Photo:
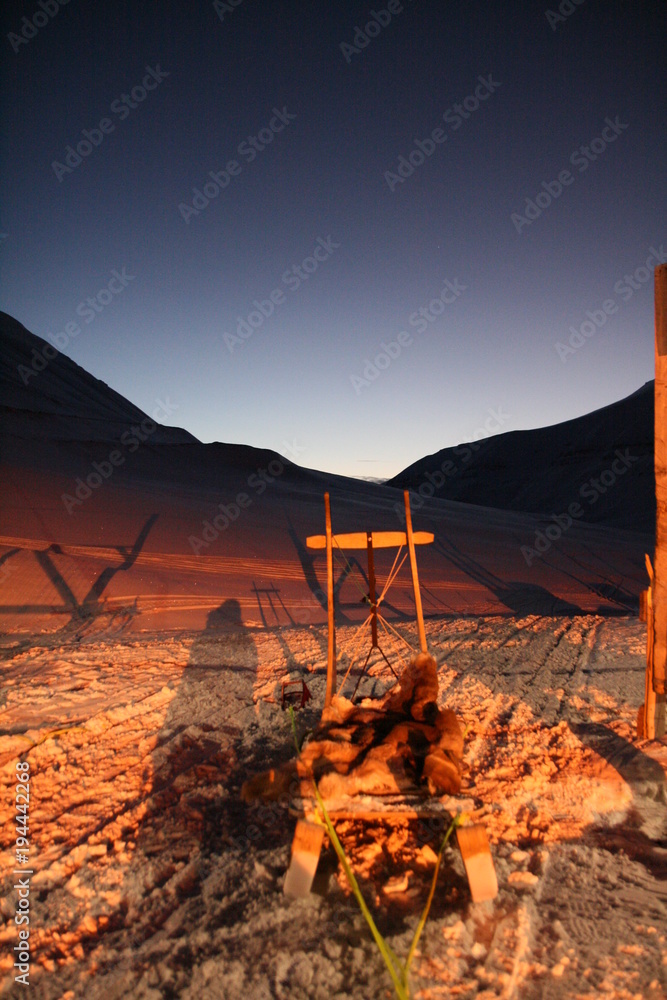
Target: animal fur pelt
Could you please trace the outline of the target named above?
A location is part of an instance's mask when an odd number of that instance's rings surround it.
[[[461,786],[462,731],[455,712],[437,707],[438,686],[436,662],[430,655],[422,653],[412,660],[393,687],[378,701],[367,700],[358,706],[343,697],[335,696],[323,713],[321,721],[296,760],[282,767],[256,776],[245,783],[242,789],[242,797],[247,803],[256,799],[276,800],[285,795],[296,794],[308,798],[313,796],[313,777],[324,799],[338,799],[359,794],[392,795],[399,793],[458,794]]]

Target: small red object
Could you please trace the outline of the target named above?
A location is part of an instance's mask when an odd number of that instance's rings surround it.
[[[305,681],[301,680],[295,681],[283,681],[281,688],[281,708],[284,710],[289,704],[296,708],[303,708],[312,697]]]

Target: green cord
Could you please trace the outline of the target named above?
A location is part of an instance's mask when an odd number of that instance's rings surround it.
[[[399,1000],[410,1000],[408,980],[409,969],[420,938],[427,921],[435,891],[440,868],[445,849],[454,829],[462,825],[465,820],[465,814],[457,814],[452,820],[440,846],[428,898],[416,929],[405,963],[401,963],[389,945],[378,930],[362,894],[343,847],[338,837],[314,777],[311,776],[318,805],[321,811],[328,834],[341,863],[349,884],[381,954],[392,979]],[[301,756],[293,706],[288,707],[297,757]]]

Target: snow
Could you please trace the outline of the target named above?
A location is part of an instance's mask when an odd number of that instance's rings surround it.
[[[328,893],[293,902],[281,894],[295,820],[277,805],[242,805],[238,789],[247,776],[292,756],[289,722],[274,700],[285,674],[304,676],[318,706],[322,701],[326,667],[326,635],[324,626],[267,628],[257,625],[218,625],[206,631],[36,636],[30,645],[5,636],[3,673],[6,700],[2,712],[3,844],[13,842],[12,782],[18,754],[30,761],[34,961],[30,987],[36,997],[204,996],[381,998],[390,995],[388,978],[342,876],[331,874]],[[666,986],[667,838],[667,746],[634,741],[634,718],[642,695],[645,627],[633,617],[471,617],[427,621],[428,642],[439,663],[440,699],[466,724],[464,791],[488,832],[501,890],[493,903],[471,904],[458,852],[449,850],[412,977],[415,997],[506,997],[659,997]],[[369,903],[397,953],[405,955],[427,888],[441,830],[415,821],[393,830],[338,824]],[[9,996],[15,898],[5,877],[1,966]],[[407,876],[407,891],[386,894],[381,886]],[[298,714],[303,729],[317,718],[316,708]],[[392,678],[377,668],[374,683],[386,685]],[[340,629],[341,653],[354,630]],[[415,643],[415,628],[403,625],[405,637]],[[4,871],[14,860],[5,852]]]

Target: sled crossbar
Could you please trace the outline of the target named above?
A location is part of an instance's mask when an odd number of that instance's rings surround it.
[[[374,531],[370,533],[372,537],[372,545],[374,549],[381,548],[398,547],[406,545],[408,541],[406,532],[396,531]],[[344,534],[332,535],[332,543],[342,549],[353,549],[366,550],[368,546],[368,532],[355,532]],[[315,535],[307,537],[306,542],[308,549],[326,549],[326,535]],[[434,543],[434,533],[420,531],[413,533],[412,538],[415,545],[420,545]]]

